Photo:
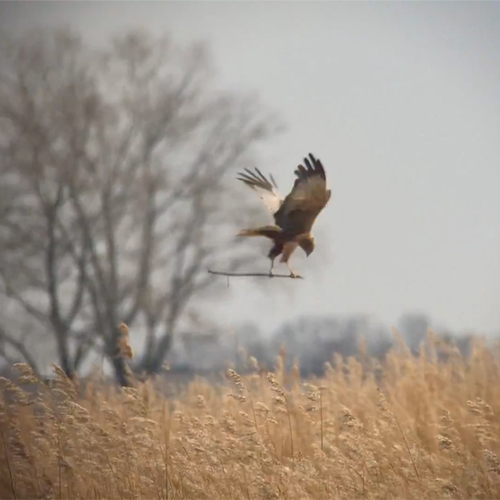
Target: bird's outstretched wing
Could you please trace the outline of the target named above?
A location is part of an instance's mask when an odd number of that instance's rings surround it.
[[[305,165],[299,165],[295,172],[296,178],[293,188],[283,201],[278,211],[275,215],[276,222],[285,232],[289,232],[296,235],[300,234],[309,233],[318,215],[328,202],[331,196],[331,190],[326,188],[326,176],[324,168],[320,160],[317,160],[311,153],[308,158],[303,159]]]
[[[270,180],[267,179],[258,168],[255,168],[255,173],[248,169],[245,169],[245,173],[239,173],[238,180],[242,181],[251,188],[255,190],[269,211],[274,215],[278,212],[283,202],[283,197],[279,192],[275,181],[272,175],[269,176]]]

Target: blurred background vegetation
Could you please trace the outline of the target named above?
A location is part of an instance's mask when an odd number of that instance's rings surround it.
[[[19,38],[3,38],[0,53],[0,352],[4,366],[21,361],[29,363],[38,374],[45,374],[53,361],[59,364],[68,376],[86,373],[97,362],[105,360],[121,385],[128,385],[126,360],[117,354],[121,321],[130,328],[130,341],[136,353],[129,366],[135,373],[158,374],[166,362],[175,370],[218,371],[229,362],[243,366],[249,355],[270,368],[281,346],[286,346],[289,363],[298,358],[303,374],[320,374],[334,353],[355,355],[363,338],[370,353],[381,359],[394,342],[390,329],[363,315],[348,317],[306,317],[293,320],[274,331],[261,331],[251,322],[231,332],[204,316],[204,307],[215,299],[220,300],[230,291],[225,281],[207,274],[208,267],[219,264],[231,272],[251,263],[257,258],[233,238],[236,231],[256,215],[257,201],[250,197],[241,199],[233,188],[235,171],[255,164],[260,146],[276,137],[283,128],[282,120],[254,96],[219,90],[209,48],[202,44],[179,46],[170,38],[133,31],[114,39],[106,46],[96,50],[70,30],[33,30]],[[400,321],[401,334],[415,354],[432,323],[423,314],[405,314]],[[466,353],[469,337],[459,339],[462,351]]]

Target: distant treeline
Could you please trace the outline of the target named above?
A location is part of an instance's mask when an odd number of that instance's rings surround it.
[[[287,368],[298,362],[302,376],[321,375],[327,362],[332,362],[334,355],[339,354],[344,357],[360,355],[362,349],[369,355],[381,360],[397,341],[398,335],[413,354],[418,355],[422,345],[433,325],[427,316],[420,314],[406,314],[401,317],[396,328],[392,329],[365,316],[356,316],[343,318],[331,317],[304,317],[296,321],[285,324],[270,335],[260,331],[255,325],[249,324],[242,327],[234,334],[212,333],[208,335],[194,333],[182,336],[175,344],[167,360],[172,372],[187,372],[191,370],[207,372],[224,370],[231,363],[242,372],[252,368],[252,362],[263,368],[272,369],[275,365],[276,359],[281,349],[285,348]],[[435,334],[441,343],[455,344],[463,356],[469,356],[473,334],[461,334],[436,329]]]

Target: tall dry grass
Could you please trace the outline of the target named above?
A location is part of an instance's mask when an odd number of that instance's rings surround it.
[[[499,466],[500,410],[499,349],[489,349],[483,341],[475,342],[471,358],[464,359],[454,347],[442,346],[431,337],[419,358],[413,357],[402,344],[392,351],[382,366],[362,353],[358,360],[334,361],[322,379],[301,381],[297,367],[289,373],[283,371],[285,352],[281,356],[278,371],[243,376],[228,370],[228,384],[216,386],[200,380],[192,381],[175,400],[167,400],[151,381],[126,390],[106,386],[96,377],[78,390],[58,368],[51,388],[39,383],[39,392],[31,393],[19,388],[25,384],[38,384],[27,366],[19,366],[22,375],[17,385],[3,378],[0,414],[0,498],[215,499],[256,498],[324,499],[329,498],[500,498]]]

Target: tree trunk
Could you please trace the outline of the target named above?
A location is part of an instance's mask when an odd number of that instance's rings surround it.
[[[122,334],[118,326],[112,332],[107,347],[108,357],[112,364],[117,382],[123,387],[129,387],[133,386],[132,381],[132,373],[125,358],[121,349],[121,345],[120,341]]]
[[[159,341],[156,345],[153,342],[153,349],[148,352],[146,352],[140,367],[140,369],[144,371],[149,375],[158,374],[161,370],[164,361],[167,355],[170,350],[172,343],[172,335],[166,333]]]
[[[70,355],[68,347],[67,338],[66,332],[57,331],[57,343],[59,358],[60,365],[63,370],[68,378],[73,379],[74,375],[74,370],[71,362]]]
[[[126,361],[123,357],[119,356],[113,356],[111,358],[117,382],[123,387],[132,387],[132,383],[130,375],[131,375],[130,370]]]

